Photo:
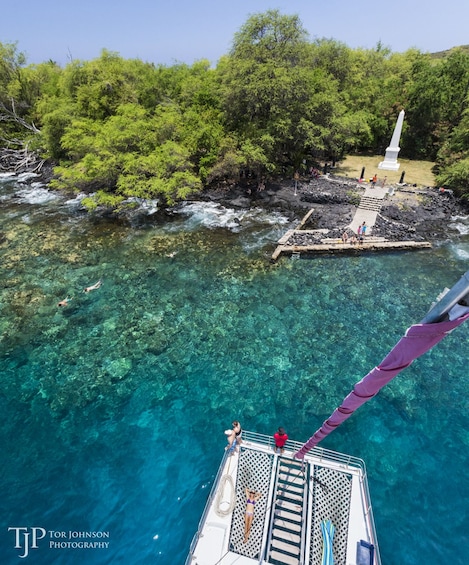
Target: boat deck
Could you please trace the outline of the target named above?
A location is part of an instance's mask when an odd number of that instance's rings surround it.
[[[243,441],[237,454],[225,455],[198,531],[193,541],[187,564],[207,565],[224,564],[251,565],[255,563],[295,565],[304,564],[321,565],[324,543],[321,525],[330,519],[335,529],[333,544],[334,563],[347,565],[363,563],[357,556],[357,543],[374,544],[374,561],[362,561],[373,565],[380,565],[366,479],[364,463],[358,459],[316,448],[301,463],[292,456],[302,445],[288,441],[283,455],[274,454],[272,438],[243,431]],[[254,518],[248,541],[244,543],[246,488],[263,493],[255,506]]]

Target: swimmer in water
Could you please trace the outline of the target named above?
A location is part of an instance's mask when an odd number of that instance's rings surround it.
[[[89,292],[93,290],[99,289],[102,283],[102,281],[100,280],[95,283],[95,284],[85,288],[83,292]]]

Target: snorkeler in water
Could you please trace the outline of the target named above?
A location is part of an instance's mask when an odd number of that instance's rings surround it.
[[[89,292],[93,290],[99,289],[102,284],[102,281],[100,280],[98,280],[95,284],[85,288],[83,291],[84,292]]]

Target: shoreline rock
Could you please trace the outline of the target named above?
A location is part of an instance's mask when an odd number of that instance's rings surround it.
[[[309,230],[328,230],[328,237],[340,237],[352,220],[367,186],[349,178],[328,175],[313,179],[299,180],[296,191],[292,179],[269,183],[262,192],[245,186],[236,186],[225,189],[207,190],[198,200],[213,201],[229,207],[244,208],[255,206],[280,211],[292,220],[300,221],[312,207],[314,211],[303,228]],[[436,188],[419,188],[393,184],[394,194],[385,198],[372,231],[373,235],[383,237],[391,241],[431,241],[444,239],[448,234],[450,220],[454,216],[469,216],[469,204],[455,198],[452,191],[441,191]],[[309,233],[307,242],[312,243],[315,238]],[[323,238],[325,233],[318,233],[317,240]]]
[[[307,212],[313,208],[315,209],[303,227],[308,230],[328,230],[328,237],[340,237],[352,220],[368,183],[361,184],[355,179],[328,174],[313,178],[303,178],[299,180],[295,190],[295,181],[291,179],[278,179],[265,184],[263,190],[259,190],[247,181],[228,187],[208,188],[192,200],[215,202],[228,207],[244,209],[256,206],[280,212],[291,220],[300,222]],[[452,192],[429,187],[420,188],[404,185],[390,184],[395,194],[386,196],[372,231],[373,235],[384,237],[391,241],[432,241],[445,239],[451,231],[449,224],[452,216],[469,216],[469,203],[456,198]],[[53,175],[52,165],[46,164],[41,172],[42,179],[47,185]],[[171,216],[171,208],[159,210],[166,217]],[[325,235],[318,233],[318,240]],[[104,214],[109,215],[108,209]]]

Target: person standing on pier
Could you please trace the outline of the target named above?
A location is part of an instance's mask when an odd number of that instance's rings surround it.
[[[365,222],[365,220],[362,224],[361,228],[361,232],[362,238],[364,238],[366,234],[367,226]]]

